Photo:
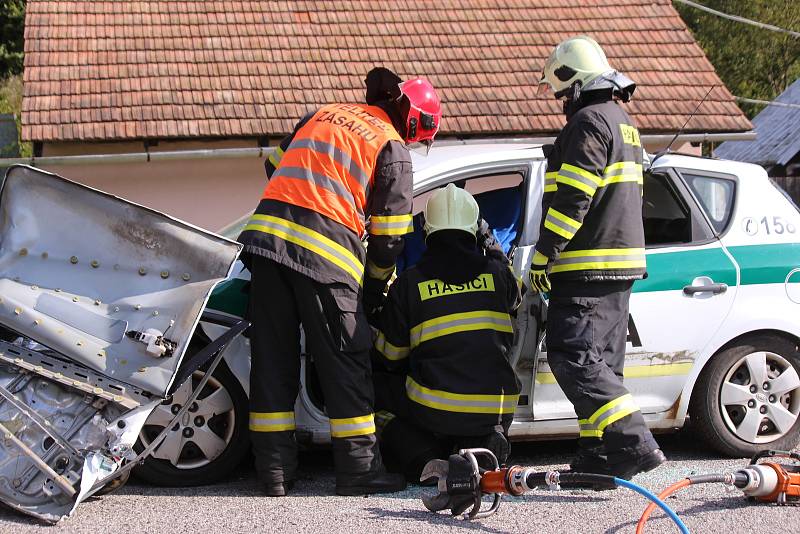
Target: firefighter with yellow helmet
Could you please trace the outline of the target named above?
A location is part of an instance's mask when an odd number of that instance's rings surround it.
[[[543,219],[531,266],[530,281],[533,290],[549,294],[546,334],[548,362],[559,384],[574,407],[580,422],[579,452],[571,466],[576,471],[608,474],[627,479],[638,473],[651,470],[666,460],[646,425],[643,416],[622,382],[630,298],[633,282],[646,276],[646,266],[642,215],[642,148],[638,131],[619,102],[628,103],[636,87],[634,82],[610,66],[602,49],[591,37],[577,36],[558,43],[545,63],[539,89],[550,90],[562,102],[567,121],[549,153],[543,201]]]
[[[447,457],[452,450],[467,447],[488,447],[504,462],[510,450],[506,437],[519,396],[520,387],[508,358],[513,339],[512,317],[520,300],[518,285],[508,265],[508,261],[485,223],[479,221],[479,209],[474,197],[464,190],[450,184],[432,194],[425,208],[426,249],[422,258],[415,266],[401,273],[390,289],[379,318],[379,330],[373,355],[377,413],[376,419],[381,447],[387,462],[392,462],[411,480],[417,481],[424,466],[430,459]]]

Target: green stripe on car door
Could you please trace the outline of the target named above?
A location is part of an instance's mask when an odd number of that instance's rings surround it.
[[[683,250],[671,252],[647,254],[647,266],[648,278],[636,281],[633,288],[633,292],[648,292],[678,290],[682,290],[684,286],[690,285],[693,279],[700,276],[707,276],[713,279],[715,283],[725,283],[731,286],[736,286],[736,275],[735,268],[730,259],[721,248],[706,248],[697,250]]]
[[[784,283],[790,271],[800,266],[800,243],[785,243],[783,244],[771,244],[728,247],[728,250],[735,259],[741,270],[741,285],[765,284]]]

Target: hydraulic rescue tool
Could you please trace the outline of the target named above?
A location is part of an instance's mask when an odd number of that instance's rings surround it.
[[[657,495],[630,481],[611,476],[579,472],[539,471],[529,467],[513,466],[500,466],[494,454],[486,449],[463,449],[446,460],[432,460],[425,467],[420,478],[421,482],[436,479],[438,493],[434,495],[423,495],[422,500],[427,509],[434,512],[449,509],[453,515],[462,515],[466,519],[478,519],[491,516],[498,510],[503,494],[519,496],[538,487],[554,490],[577,488],[609,489],[623,487],[637,492],[652,501],[640,518],[636,533],[641,534],[648,519],[658,505],[684,534],[689,532],[686,526],[663,500],[679,490],[692,484],[721,483],[740,489],[752,501],[782,505],[800,505],[800,453],[768,450],[757,453],[747,466],[728,473],[691,476],[673,484]],[[491,496],[493,500],[488,508],[482,509],[484,496]],[[790,460],[790,463],[777,463],[779,459]]]
[[[478,519],[490,516],[498,510],[503,493],[518,496],[539,487],[557,490],[564,488],[583,488],[590,487],[608,489],[618,486],[625,487],[641,494],[663,509],[685,534],[689,530],[667,505],[647,490],[629,481],[610,476],[587,473],[548,471],[543,472],[520,466],[500,467],[494,454],[489,449],[463,449],[446,460],[432,460],[424,468],[419,480],[437,479],[438,494],[434,495],[423,495],[422,500],[427,509],[434,512],[449,509],[453,515],[463,515],[465,519]],[[493,496],[493,502],[489,508],[481,510],[483,496]]]
[[[731,473],[691,476],[683,479],[669,486],[657,496],[661,499],[665,499],[687,486],[705,483],[720,483],[738,488],[750,499],[757,502],[800,506],[800,454],[786,451],[765,450],[758,453],[752,458],[750,464]],[[652,503],[644,511],[637,525],[636,534],[643,534],[645,524],[656,507]],[[787,459],[793,461],[793,464],[778,463],[775,461],[759,462],[766,458],[773,459]]]

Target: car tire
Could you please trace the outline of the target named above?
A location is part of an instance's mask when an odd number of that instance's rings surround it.
[[[202,391],[197,401],[200,408],[195,413],[210,413],[201,405],[212,393],[224,399],[222,406],[231,409],[213,417],[201,425],[197,425],[198,420],[192,415],[190,426],[184,426],[170,432],[159,447],[140,465],[134,469],[135,476],[157,486],[176,487],[185,487],[211,484],[231,475],[249,452],[248,419],[248,401],[242,386],[223,361],[218,366],[206,386],[209,392]],[[180,396],[180,387],[173,396],[164,401],[149,417],[134,448],[139,452],[164,428],[164,424]],[[158,452],[166,444],[173,446],[175,440],[179,440],[180,457],[168,459]],[[193,440],[205,437],[202,443],[213,442],[215,454],[207,454]],[[196,384],[203,375],[203,370],[198,370],[191,379]],[[187,428],[192,428],[192,437],[186,437]],[[167,443],[171,436],[173,442]],[[224,440],[224,444],[216,440]]]
[[[692,428],[709,446],[726,455],[734,457],[749,457],[764,449],[790,450],[797,444],[800,432],[800,353],[795,343],[777,335],[764,334],[756,337],[745,338],[722,350],[713,357],[702,372],[695,386],[690,410]]]

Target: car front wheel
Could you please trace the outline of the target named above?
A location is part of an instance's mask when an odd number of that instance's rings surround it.
[[[143,463],[134,470],[137,476],[155,485],[179,487],[211,484],[229,475],[237,467],[249,450],[249,443],[247,427],[247,398],[239,382],[222,361],[197,398],[181,421],[172,428],[163,441]],[[139,452],[154,440],[185,403],[194,387],[205,374],[199,370],[151,413],[140,433],[136,448]]]
[[[691,411],[692,425],[710,446],[729,456],[748,456],[765,449],[790,450],[796,445],[800,436],[800,355],[796,344],[778,336],[765,335],[744,340],[716,354],[703,371],[695,387]]]

